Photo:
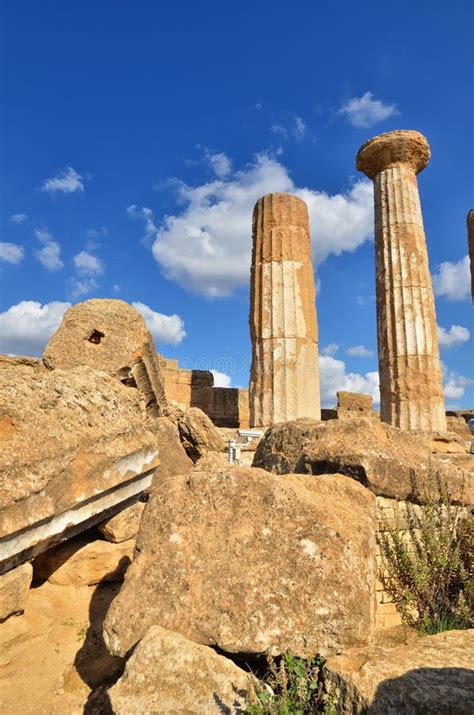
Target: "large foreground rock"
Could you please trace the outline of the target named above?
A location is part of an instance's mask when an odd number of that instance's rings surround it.
[[[225,443],[222,437],[208,416],[201,410],[195,407],[191,407],[178,418],[178,427],[182,443],[189,457],[195,462],[210,452],[222,452],[225,448]]]
[[[205,646],[197,644],[161,627],[153,626],[146,634],[134,651],[127,663],[124,674],[108,692],[113,711],[117,715],[137,715],[181,713],[207,715],[242,713],[245,709],[246,697],[251,677],[231,661]]]
[[[392,648],[374,647],[366,651],[356,651],[336,656],[328,660],[324,668],[326,678],[339,692],[339,701],[337,711],[340,715],[355,715],[368,713],[378,715],[472,715],[474,700],[474,630],[462,631],[452,631],[418,639],[409,645]]]
[[[432,455],[425,439],[374,419],[344,420],[332,420],[324,423],[305,418],[276,425],[268,430],[258,445],[253,464],[276,474],[299,473],[318,475],[330,473],[341,473],[353,478],[366,486],[377,496],[414,501],[422,501],[427,493],[436,489],[436,481],[438,477],[445,482],[452,500],[474,504],[474,478],[467,471],[445,463]]]
[[[26,563],[0,576],[0,622],[2,622],[12,615],[22,613],[25,608],[32,579],[33,571],[32,567],[30,563]]]
[[[202,644],[216,645],[227,652],[278,654],[287,650],[304,657],[320,652],[327,653],[371,642],[374,626],[375,508],[373,495],[361,485],[340,475],[331,475],[320,479],[299,475],[280,478],[258,469],[221,466],[213,458],[207,470],[203,460],[189,474],[176,477],[168,484],[157,482],[143,515],[137,540],[135,560],[127,573],[123,587],[111,606],[105,622],[105,639],[112,654],[123,656],[144,634],[151,625],[159,625]]]
[[[145,505],[143,502],[138,502],[128,507],[114,516],[98,525],[99,530],[103,535],[107,541],[114,543],[120,543],[133,538],[137,535],[141,519]]]

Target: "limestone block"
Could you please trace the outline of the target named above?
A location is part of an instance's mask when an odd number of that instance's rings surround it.
[[[120,512],[114,516],[98,525],[99,530],[107,540],[113,543],[120,543],[136,537],[145,505],[143,502],[136,502],[136,503]]]
[[[352,646],[370,644],[374,631],[375,590],[375,500],[368,490],[350,479],[336,474],[319,479],[301,475],[278,477],[259,469],[229,466],[213,455],[209,463],[205,457],[188,475],[176,476],[171,484],[157,483],[143,516],[137,541],[137,555],[106,617],[104,636],[111,654],[123,655],[141,638],[150,626],[159,625],[205,645],[213,645],[229,653],[270,653],[276,655],[288,650],[301,657],[338,652]]]
[[[373,416],[373,406],[372,408],[373,399],[371,395],[366,394],[338,391],[337,394],[337,416],[339,419],[352,418],[359,416]]]
[[[178,425],[181,440],[188,456],[195,462],[209,452],[222,452],[225,448],[225,442],[212,422],[203,411],[195,407],[191,407],[179,418]]]
[[[252,676],[239,668],[231,661],[207,647],[193,642],[178,634],[157,626],[152,626],[140,642],[127,662],[124,674],[108,692],[113,711],[117,715],[135,715],[139,713],[153,713],[165,715],[172,713],[198,713],[202,715],[219,715],[223,712],[232,715],[243,712],[246,708],[246,695]]]
[[[25,609],[33,574],[33,569],[30,563],[26,563],[0,576],[0,622],[5,621],[10,615],[22,613]]]

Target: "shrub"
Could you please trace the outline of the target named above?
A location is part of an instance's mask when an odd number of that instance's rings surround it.
[[[434,633],[455,628],[467,628],[474,624],[473,602],[474,598],[473,569],[473,538],[474,532],[472,516],[465,507],[452,504],[445,485],[438,480],[436,486],[428,496],[425,504],[418,506],[408,503],[402,509],[396,505],[394,523],[390,523],[381,512],[382,531],[378,534],[382,557],[380,580],[397,607],[405,624],[412,626],[425,633]]]
[[[337,711],[335,707],[336,701],[335,694],[326,692],[322,680],[322,667],[323,661],[318,657],[308,660],[295,657],[289,653],[285,653],[277,663],[273,658],[267,657],[268,670],[259,690],[253,689],[249,695],[249,704],[246,710],[246,715],[304,715],[316,713],[322,713],[326,715],[336,715]]]

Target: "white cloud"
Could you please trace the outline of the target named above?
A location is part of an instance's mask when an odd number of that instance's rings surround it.
[[[329,343],[329,344],[320,350],[320,354],[324,356],[334,356],[337,352],[339,349],[339,345],[335,343]]]
[[[392,116],[400,114],[395,104],[385,104],[380,100],[374,99],[372,92],[369,91],[360,97],[354,97],[348,100],[339,110],[338,114],[345,116],[348,122],[357,128],[364,128],[369,127]]]
[[[176,345],[182,341],[186,335],[184,327],[184,322],[178,315],[174,314],[169,316],[156,312],[148,306],[140,302],[135,302],[131,304],[143,317],[153,337],[159,345],[162,342]]]
[[[154,221],[154,213],[149,207],[140,207],[134,204],[127,207],[127,212],[129,216],[135,219],[144,220],[145,224],[145,232],[144,241],[145,245],[150,246],[152,241],[155,239],[158,229]]]
[[[442,362],[444,390],[444,395],[446,399],[450,399],[457,400],[463,397],[466,389],[473,383],[473,380],[454,371],[449,370],[446,365]]]
[[[28,217],[27,214],[23,213],[15,213],[10,216],[10,222],[17,224],[20,224],[26,221]]]
[[[84,185],[82,181],[82,176],[71,167],[67,167],[55,177],[50,178],[45,181],[40,190],[54,194],[56,192],[70,193],[79,192],[84,192]]]
[[[470,294],[470,271],[469,258],[467,255],[457,262],[444,262],[439,265],[433,276],[433,287],[436,295],[445,297],[451,301],[456,301],[466,299]]]
[[[215,173],[219,178],[224,178],[230,174],[232,167],[232,163],[225,153],[213,153],[206,150],[206,157],[211,167]]]
[[[92,254],[85,251],[82,251],[74,257],[73,260],[76,269],[81,275],[95,276],[103,274],[103,265],[100,259]]]
[[[34,301],[22,301],[0,314],[0,353],[29,355],[42,353],[46,343],[60,325],[64,312],[70,307],[71,303],[54,301],[43,305]]]
[[[231,388],[231,377],[225,373],[221,372],[217,370],[211,369],[210,371],[214,377],[214,386],[216,387]]]
[[[358,345],[350,347],[346,350],[346,354],[357,357],[369,357],[374,356],[375,352],[366,348],[362,345]]]
[[[345,192],[331,196],[324,192],[296,187],[287,170],[278,160],[266,154],[260,154],[245,169],[233,172],[226,180],[219,179],[194,187],[175,181],[179,201],[185,205],[181,212],[166,216],[157,231],[152,249],[154,257],[164,270],[166,276],[191,291],[212,297],[230,295],[235,288],[248,285],[250,269],[251,243],[251,218],[254,205],[258,198],[270,192],[281,191],[295,194],[307,202],[312,229],[313,251],[319,264],[331,253],[337,255],[344,251],[352,251],[373,236],[373,194],[372,183],[363,179],[356,182]],[[133,206],[128,208],[131,216],[143,216],[156,232],[153,214],[150,209],[140,209]]]
[[[464,343],[470,340],[470,331],[465,327],[457,325],[453,325],[447,330],[441,326],[437,326],[439,346],[449,349],[450,348]]]
[[[306,133],[307,128],[305,123],[301,117],[297,116],[295,118],[295,123],[294,132],[296,137],[298,138],[302,138]]]
[[[36,252],[36,256],[42,265],[49,270],[54,271],[61,269],[64,265],[60,257],[61,252],[61,248],[59,243],[53,239],[53,236],[48,231],[42,230],[35,230],[35,236],[44,246]]]
[[[345,391],[364,393],[372,395],[375,404],[380,403],[379,384],[379,375],[377,371],[372,372],[368,372],[364,375],[358,373],[346,372],[346,366],[344,362],[327,355],[320,355],[319,359],[321,392],[321,404],[325,407],[331,407],[335,405],[337,401],[336,392],[340,390]]]
[[[23,260],[24,256],[24,248],[19,245],[7,242],[0,242],[0,261],[2,261],[15,265],[19,263]]]
[[[73,277],[70,282],[71,287],[70,292],[70,298],[76,299],[85,295],[93,293],[98,287],[97,281],[92,277],[83,276],[85,277]]]

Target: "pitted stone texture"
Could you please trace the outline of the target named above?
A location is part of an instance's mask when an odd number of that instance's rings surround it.
[[[372,396],[368,394],[347,392],[348,391],[337,391],[337,415],[338,419],[350,419],[361,416],[366,417],[373,417],[374,415],[372,404],[373,404],[373,400]]]
[[[4,621],[11,615],[22,613],[25,608],[32,579],[33,571],[32,567],[30,563],[26,563],[0,576],[0,623]]]
[[[133,538],[137,535],[141,518],[145,505],[143,502],[138,502],[126,508],[117,514],[98,525],[99,530],[103,535],[107,541],[114,543],[120,543]]]
[[[124,674],[108,692],[113,711],[117,715],[133,715],[153,713],[167,715],[174,713],[208,715],[236,715],[246,710],[246,695],[252,681],[257,684],[250,674],[240,669],[230,660],[218,654],[212,649],[189,640],[178,634],[154,625],[144,636],[127,662]]]
[[[441,366],[439,355],[435,309],[416,174],[426,166],[431,155],[427,139],[416,131],[397,131],[380,135],[363,145],[357,156],[357,168],[374,180],[376,276],[378,347],[381,401],[380,414],[382,420],[406,430],[445,431],[446,425]]]
[[[135,559],[127,573],[123,587],[107,614],[104,634],[110,653],[124,655],[140,639],[151,625],[161,625],[199,643],[217,646],[227,652],[280,654],[288,650],[298,656],[307,657],[319,653],[333,653],[348,647],[370,642],[374,631],[375,585],[375,500],[369,491],[352,480],[336,474],[315,480],[312,476],[292,475],[278,477],[257,469],[220,465],[213,455],[206,470],[207,460],[203,458],[189,474],[176,477],[170,484],[157,483],[145,510],[137,539]]]
[[[203,411],[198,408],[192,407],[178,417],[178,428],[181,441],[186,452],[190,459],[194,462],[210,452],[222,452],[225,448],[225,443],[221,435],[210,419]]]
[[[374,647],[367,650],[355,650],[330,658],[324,665],[325,681],[338,691],[337,712],[341,715],[361,715],[367,713],[375,715],[472,715],[474,698],[474,629],[448,632],[416,639],[412,643],[392,648]]]
[[[250,425],[263,426],[304,416],[320,419],[318,341],[314,278],[312,263],[307,205],[297,197],[282,192],[263,196],[255,205],[253,216],[253,249],[251,275],[250,329],[253,349],[249,396],[250,406]]]
[[[166,402],[159,362],[151,335],[147,328],[144,320],[137,310],[124,301],[109,299],[92,299],[72,306],[65,314],[61,325],[44,350],[44,358],[48,365],[55,368],[68,369],[82,365],[106,372],[128,384],[138,387],[147,405],[147,413],[151,416],[160,416],[163,412]]]
[[[159,465],[160,461],[156,436],[145,427],[143,403],[138,391],[129,389],[108,374],[83,367],[67,370],[44,370],[39,362],[30,364],[3,357],[0,364],[0,538],[20,531],[30,525],[62,513],[103,491],[107,490]]]
[[[468,214],[467,219],[468,243],[468,248],[470,261],[471,283],[471,296],[474,303],[474,209],[471,209]]]
[[[321,423],[310,419],[302,419],[274,426],[267,431],[259,443],[252,466],[265,469],[276,474],[297,473],[319,475],[331,473],[341,473],[362,483],[376,495],[397,499],[419,502],[436,492],[436,481],[439,477],[446,485],[448,493],[453,501],[474,506],[474,474],[453,464],[448,464],[432,455],[425,436],[407,433],[374,419],[364,420],[359,419],[333,420]]]

